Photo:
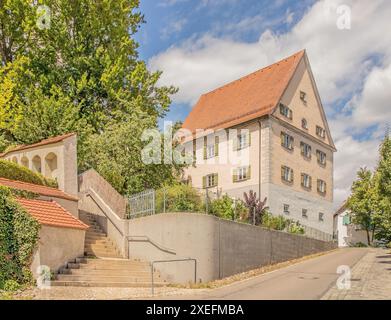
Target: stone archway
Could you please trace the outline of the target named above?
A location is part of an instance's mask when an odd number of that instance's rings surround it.
[[[29,159],[25,156],[23,156],[21,160],[21,165],[27,168],[29,168]]]
[[[37,155],[33,157],[32,162],[32,170],[39,173],[42,173],[42,169],[41,158]]]
[[[16,156],[14,156],[11,161],[17,164],[18,164],[18,160]]]
[[[55,153],[51,152],[45,156],[45,176],[51,178],[55,178],[56,176],[56,170],[58,169],[57,156]]]

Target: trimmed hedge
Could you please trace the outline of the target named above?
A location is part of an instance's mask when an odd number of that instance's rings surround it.
[[[58,183],[54,180],[45,178],[43,175],[34,172],[25,167],[13,162],[6,160],[0,159],[0,177],[7,178],[7,179],[21,181],[41,185],[58,188]]]
[[[5,187],[0,186],[0,289],[4,289],[4,286],[11,280],[15,281],[20,284],[30,283],[32,280],[32,275],[30,270],[31,260],[38,241],[40,224],[30,215],[14,200],[13,195],[10,189]]]

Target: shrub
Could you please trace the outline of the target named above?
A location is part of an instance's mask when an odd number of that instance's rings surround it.
[[[262,226],[269,229],[278,230],[284,230],[287,226],[289,221],[282,216],[281,215],[277,216],[272,215],[270,212],[265,212],[263,216],[262,222]]]
[[[31,259],[38,240],[38,236],[40,224],[23,209],[17,203],[13,198],[12,192],[7,187],[0,187],[0,289],[4,287],[9,280],[13,280],[20,284],[29,282],[33,279],[29,268],[31,264]]]
[[[289,233],[296,234],[302,234],[302,236],[305,232],[304,228],[298,221],[294,222],[292,220],[288,226],[287,230]]]
[[[48,179],[38,173],[36,173],[23,166],[17,164],[13,162],[6,160],[0,159],[0,177],[6,178],[11,180],[15,180],[30,183],[52,187],[58,187],[57,182],[51,179]]]
[[[202,202],[201,197],[197,190],[188,185],[182,184],[177,184],[157,190],[156,200],[157,212],[163,212],[164,204],[164,200],[166,203],[165,208],[166,212],[179,212],[183,211],[198,212],[202,210]]]
[[[268,212],[264,214],[262,222],[262,226],[271,229],[276,230],[280,230],[280,231],[284,230],[290,233],[295,234],[304,234],[305,232],[304,228],[298,221],[294,221],[290,219],[286,219],[285,217],[280,215],[278,216],[274,216],[269,212]]]
[[[4,284],[3,290],[11,292],[19,290],[21,286],[19,283],[14,280],[6,280]]]
[[[227,195],[223,195],[221,198],[211,201],[209,209],[209,213],[218,217],[231,220],[236,220],[246,214],[247,210],[244,205],[242,201],[236,201],[235,205],[234,200]]]

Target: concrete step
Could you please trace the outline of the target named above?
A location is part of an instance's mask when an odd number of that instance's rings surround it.
[[[79,275],[103,276],[110,274],[110,270],[98,269],[89,269],[83,268],[85,269],[64,269],[62,273],[60,274]],[[130,276],[149,277],[151,276],[151,272],[150,270],[146,271],[142,270],[126,270],[114,269],[115,275],[122,276]]]
[[[149,267],[150,263],[145,261],[141,261],[125,259],[121,258],[117,259],[97,259],[83,258],[79,258],[78,262],[87,265],[109,265],[130,266],[140,266]]]
[[[106,282],[84,281],[62,281],[54,280],[56,281],[51,281],[51,285],[54,286],[59,286],[82,287],[151,287],[151,281],[145,282]],[[157,287],[163,287],[167,285],[167,283],[161,282],[154,282],[154,286]]]
[[[78,281],[101,282],[131,282],[138,283],[143,282],[141,283],[150,282],[151,280],[151,276],[140,276],[142,277],[132,276],[104,275],[100,276],[96,275],[76,275],[70,274],[72,275],[64,274],[61,274],[57,275],[56,280],[61,281]],[[160,278],[156,277],[157,281]]]
[[[68,269],[89,270],[101,270],[107,272],[114,270],[115,271],[119,271],[128,270],[132,272],[150,272],[150,268],[148,265],[147,267],[143,266],[130,266],[110,265],[111,264],[105,265],[97,265],[79,264],[69,263],[68,265]]]

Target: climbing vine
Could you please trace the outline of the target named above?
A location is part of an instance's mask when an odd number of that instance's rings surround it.
[[[6,282],[12,280],[22,284],[32,281],[32,276],[30,268],[32,257],[38,241],[40,224],[30,215],[15,201],[13,192],[9,189],[5,187],[0,187],[0,289],[4,288]]]

